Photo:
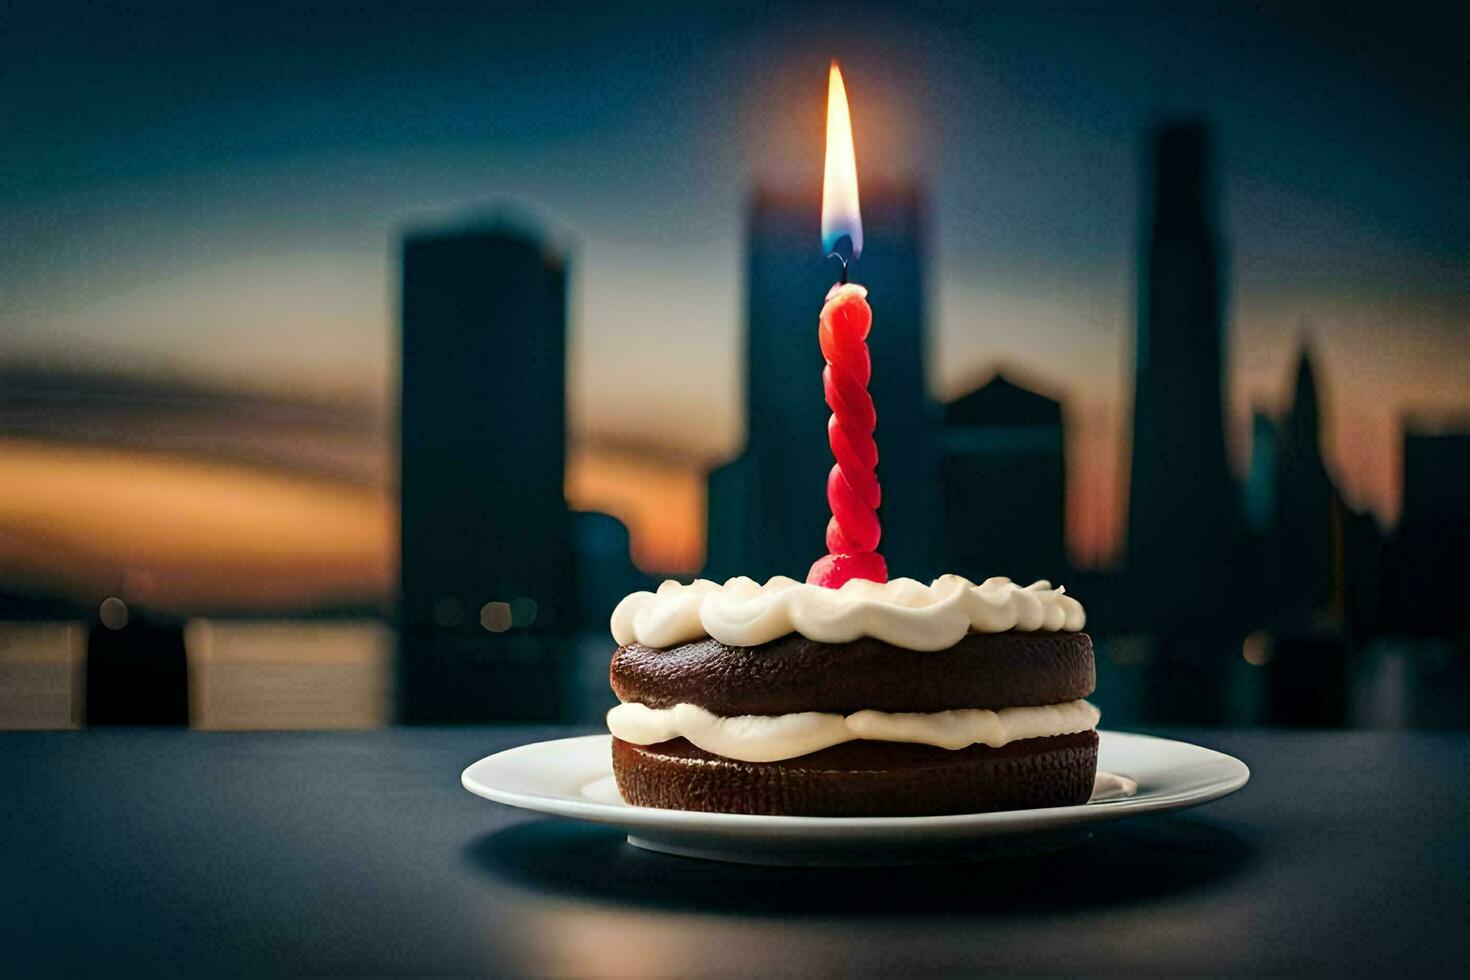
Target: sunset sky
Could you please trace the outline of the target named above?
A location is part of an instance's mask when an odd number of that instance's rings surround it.
[[[703,466],[731,455],[741,441],[742,210],[755,180],[807,185],[819,179],[827,62],[841,58],[852,104],[860,176],[919,178],[932,204],[930,390],[948,399],[1002,366],[1067,400],[1073,553],[1087,565],[1107,562],[1123,533],[1142,138],[1151,119],[1197,113],[1212,122],[1219,149],[1220,229],[1227,246],[1231,435],[1238,468],[1247,458],[1250,410],[1282,408],[1299,334],[1309,333],[1322,362],[1330,463],[1349,499],[1393,521],[1398,504],[1398,441],[1403,414],[1470,415],[1470,70],[1447,16],[1122,6],[958,5],[901,13],[848,4],[668,8],[387,6],[378,11],[259,4],[233,15],[191,6],[154,14],[11,8],[0,56],[0,361],[52,362],[178,373],[329,398],[393,401],[397,241],[404,228],[505,209],[533,217],[571,257],[571,420],[579,454],[568,476],[575,502],[608,507],[632,523],[645,565],[698,564]],[[871,296],[880,330],[884,297]]]

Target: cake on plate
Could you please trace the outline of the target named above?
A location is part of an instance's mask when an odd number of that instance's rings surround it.
[[[631,594],[618,605],[610,622],[618,648],[610,667],[610,682],[621,703],[608,714],[617,786],[626,803],[651,807],[750,814],[830,816],[884,816],[965,813],[1086,803],[1092,791],[1096,768],[1098,711],[1085,700],[1095,683],[1093,651],[1080,602],[1044,581],[1025,588],[1000,577],[979,584],[948,574],[927,585],[905,577],[881,583],[855,578],[834,589],[791,579],[666,582],[656,591]]]

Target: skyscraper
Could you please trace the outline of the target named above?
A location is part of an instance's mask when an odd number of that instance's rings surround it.
[[[1323,437],[1318,378],[1311,347],[1303,343],[1294,370],[1292,403],[1279,425],[1273,513],[1264,542],[1260,572],[1254,579],[1260,591],[1257,604],[1259,621],[1274,635],[1274,652],[1267,666],[1267,722],[1283,725],[1333,726],[1347,723],[1350,682],[1347,667],[1349,649],[1345,632],[1345,584],[1350,516],[1328,474],[1322,454]]]
[[[1117,615],[1152,634],[1156,643],[1148,663],[1143,700],[1148,721],[1223,721],[1227,708],[1226,680],[1244,634],[1250,575],[1244,539],[1244,509],[1228,466],[1223,402],[1224,328],[1221,248],[1214,227],[1214,193],[1207,132],[1201,123],[1163,125],[1153,134],[1140,255],[1127,554],[1127,601]]]
[[[1224,330],[1220,248],[1214,226],[1208,137],[1202,124],[1165,125],[1155,135],[1139,283],[1133,433],[1128,532],[1128,573],[1140,602],[1147,604],[1157,628],[1215,624],[1236,615],[1232,594],[1238,582],[1242,520],[1237,489],[1227,463],[1222,382]]]
[[[1023,387],[1000,374],[947,406],[940,442],[941,534],[940,556],[944,568],[979,581],[991,576],[1005,576],[1024,583],[1042,579],[1065,582],[1065,445],[1061,405],[1056,400]]]
[[[557,655],[563,633],[571,628],[575,605],[570,516],[564,497],[565,427],[566,272],[563,258],[529,233],[496,225],[409,235],[403,245],[401,365],[401,548],[399,714],[407,721],[552,716],[558,699]]]
[[[1297,359],[1292,406],[1281,423],[1276,468],[1277,489],[1274,495],[1274,516],[1267,539],[1266,560],[1262,582],[1269,590],[1268,613],[1275,626],[1300,632],[1332,619],[1340,621],[1343,609],[1343,535],[1344,509],[1326,469],[1321,452],[1322,432],[1317,380],[1310,348],[1304,344]]]
[[[708,574],[718,577],[740,574],[762,579],[777,573],[802,579],[813,561],[825,554],[824,533],[830,515],[825,498],[826,475],[832,463],[826,435],[829,410],[823,399],[817,319],[824,297],[840,273],[836,260],[822,257],[817,193],[785,194],[760,188],[749,213],[744,387],[747,424],[746,444],[739,457],[710,474]],[[934,445],[936,413],[926,395],[922,207],[918,191],[910,186],[887,188],[863,185],[864,252],[852,269],[853,280],[867,286],[875,319],[869,341],[873,367],[870,388],[877,408],[878,476],[882,485],[883,552],[892,575],[933,575],[933,518],[936,507]]]
[[[1462,420],[1444,421],[1412,415],[1404,420],[1403,451],[1403,509],[1393,548],[1393,616],[1395,629],[1403,633],[1466,635],[1463,616],[1465,555],[1470,552],[1470,522],[1465,519],[1470,506],[1470,433]]]

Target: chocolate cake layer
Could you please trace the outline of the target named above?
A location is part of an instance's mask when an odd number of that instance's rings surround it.
[[[719,715],[780,714],[809,711],[848,713],[869,709],[892,712],[932,712],[970,708],[992,709],[1061,703],[1087,697],[1094,689],[1095,675],[1092,642],[1085,632],[1009,632],[968,635],[952,647],[938,651],[912,651],[869,638],[841,644],[818,643],[795,633],[756,647],[731,647],[710,638],[659,651],[635,643],[618,649],[611,663],[610,682],[619,699],[658,708],[691,702]]]
[[[669,809],[773,815],[840,816],[890,816],[980,812],[1080,804],[1090,799],[1096,771],[1098,736],[1094,730],[1080,733],[1016,741],[999,748],[976,745],[958,751],[906,743],[854,741],[783,762],[749,763],[726,759],[700,750],[682,738],[641,747],[613,738],[613,768],[622,797],[631,804]]]

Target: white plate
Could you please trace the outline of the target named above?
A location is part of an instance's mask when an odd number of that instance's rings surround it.
[[[1099,769],[1137,783],[1131,796],[1100,778],[1100,792],[1088,804],[1038,809],[922,817],[797,817],[708,813],[629,806],[618,797],[611,775],[611,736],[605,734],[535,743],[496,753],[469,766],[462,775],[462,785],[472,793],[503,804],[623,828],[635,846],[685,856],[764,864],[886,864],[960,860],[1050,851],[1086,837],[1092,823],[1194,806],[1226,795],[1246,784],[1249,768],[1231,756],[1184,742],[1105,730],[1100,733]]]

